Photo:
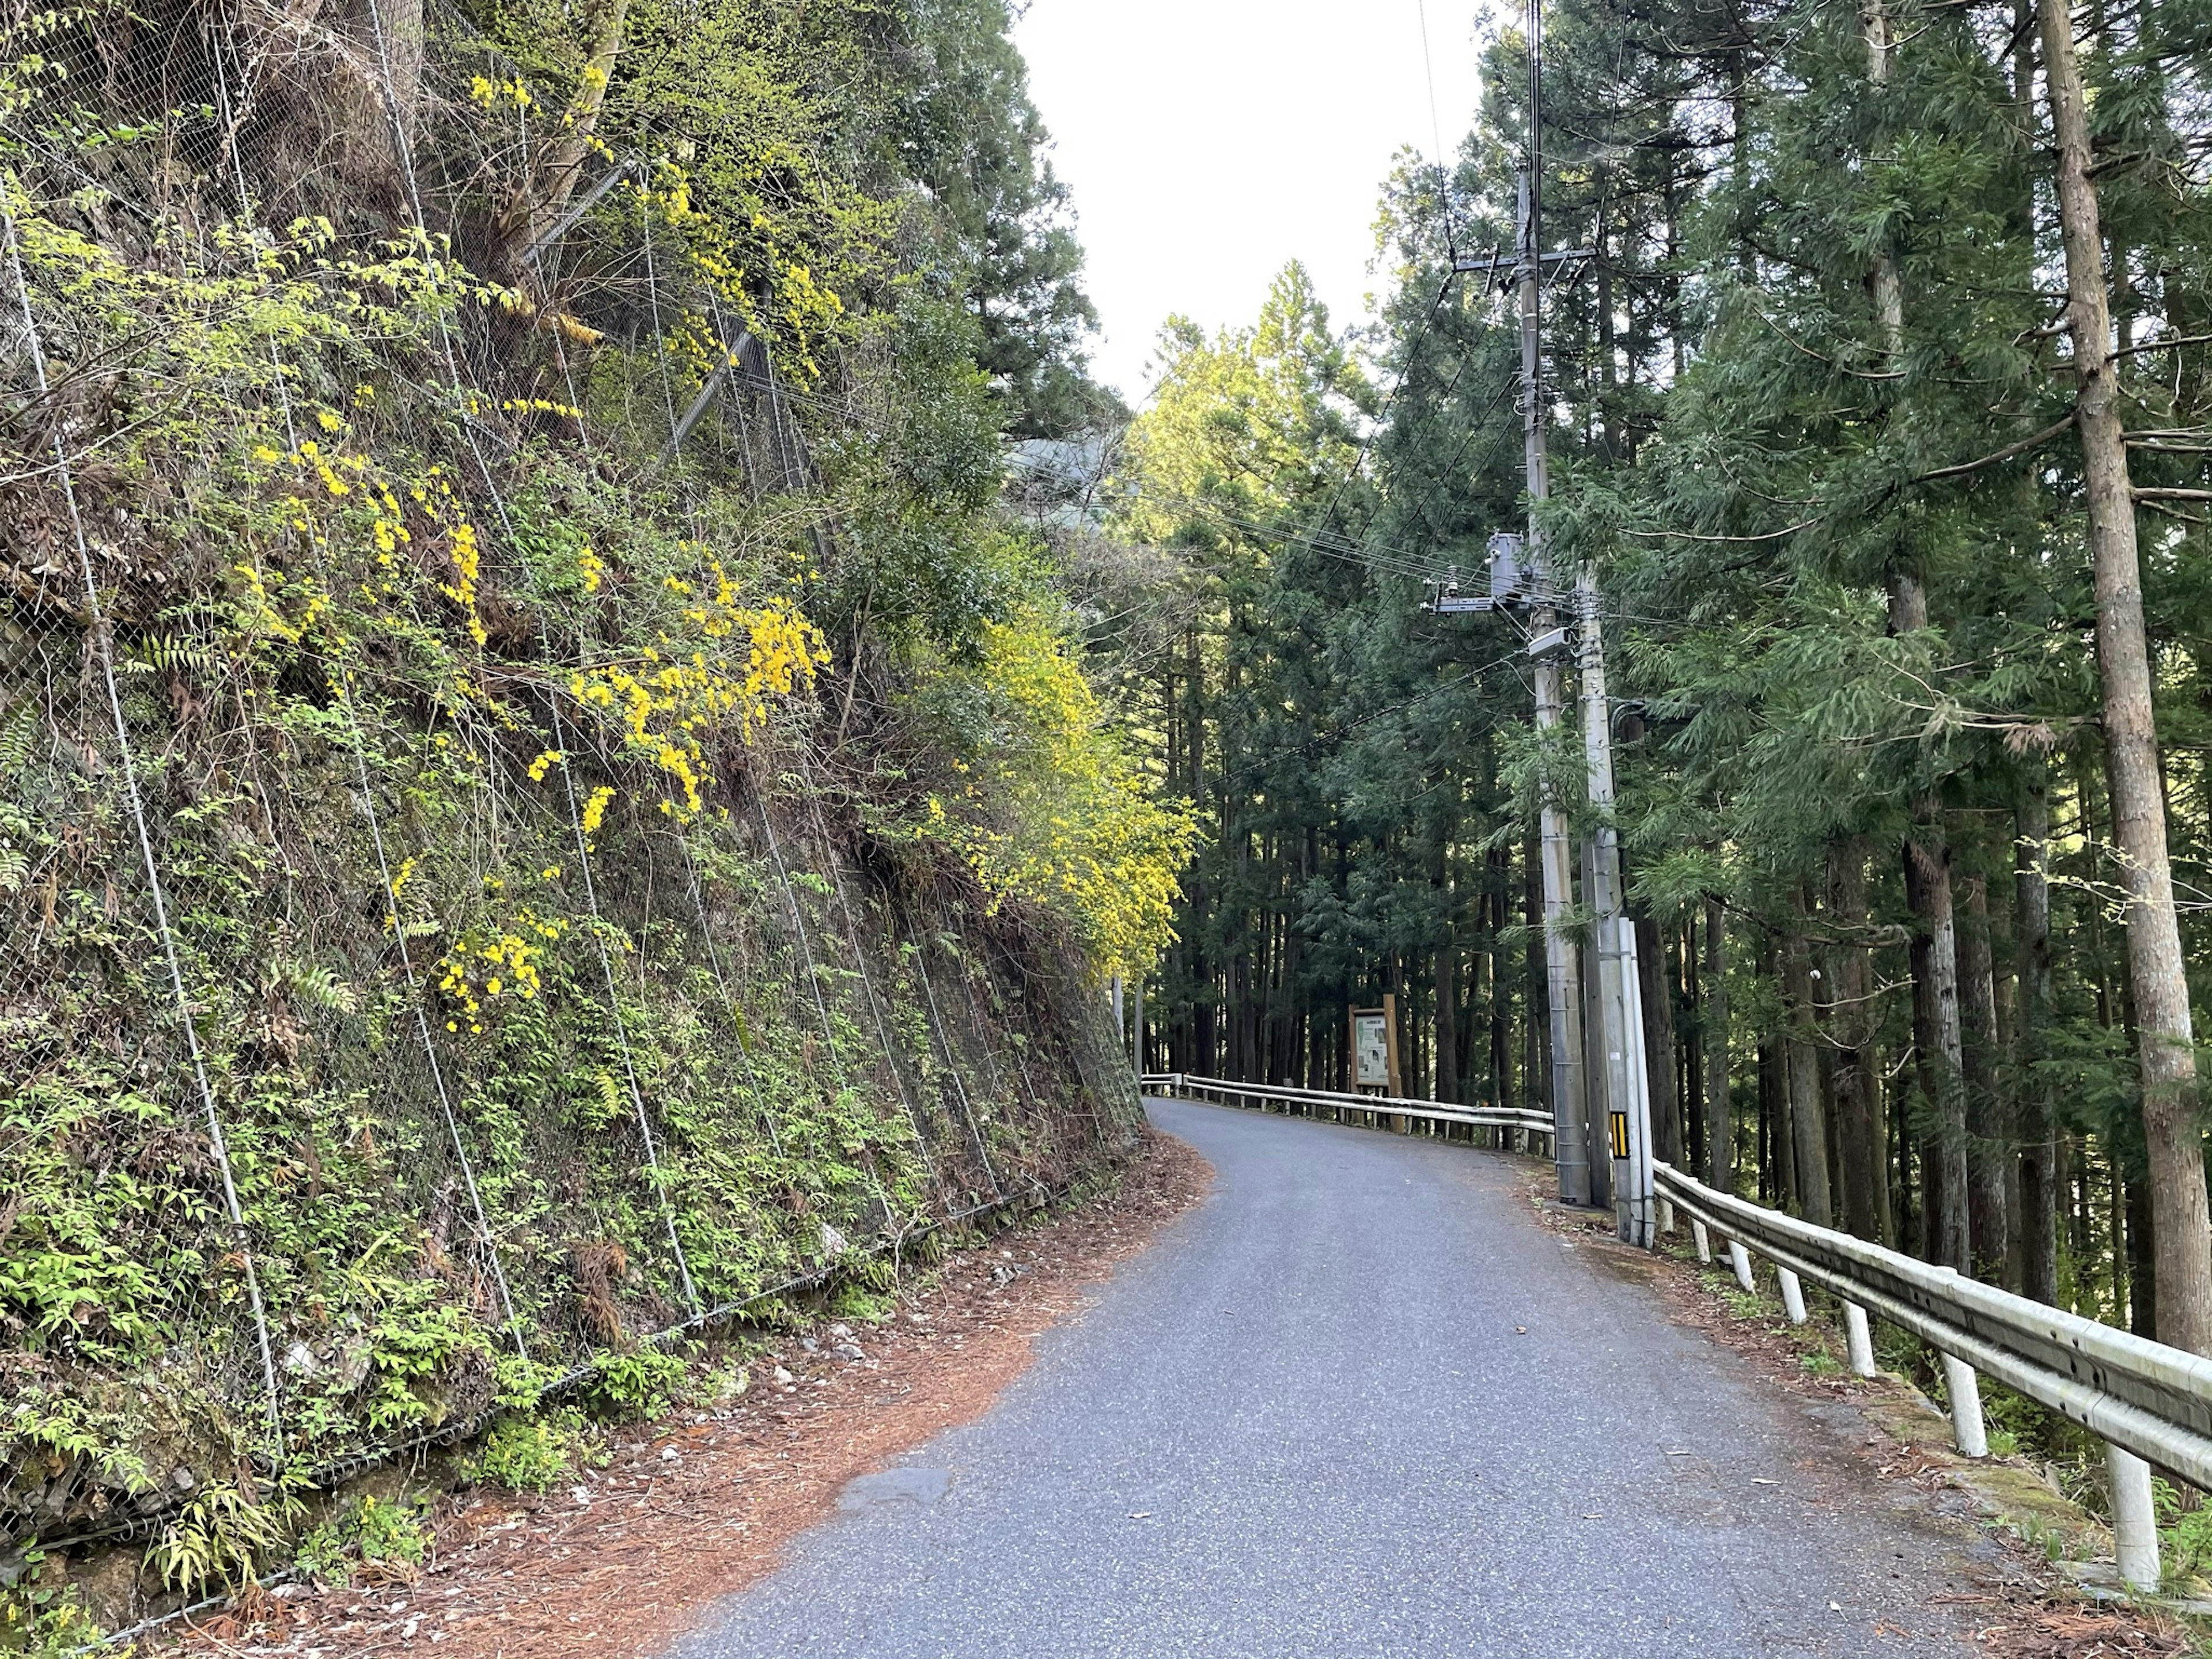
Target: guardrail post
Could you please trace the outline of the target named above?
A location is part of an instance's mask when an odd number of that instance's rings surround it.
[[[1778,1267],[1778,1277],[1787,1316],[1793,1324],[1804,1324],[1807,1321],[1807,1313],[1801,1285],[1797,1275],[1789,1269]]]
[[[1855,1376],[1869,1379],[1878,1375],[1872,1347],[1869,1321],[1865,1310],[1855,1303],[1845,1301],[1844,1306],[1850,1371]]]
[[[1732,1239],[1727,1242],[1730,1261],[1738,1281],[1746,1292],[1756,1292],[1750,1259],[1747,1250],[1740,1242]]]
[[[1674,1212],[1671,1200],[1662,1196],[1657,1200],[1657,1227],[1661,1235],[1672,1235],[1674,1224]]]
[[[2161,1572],[2149,1463],[2119,1445],[2107,1442],[2107,1466],[2116,1559],[2122,1579],[2133,1589],[2153,1591],[2160,1585]]]
[[[1978,1460],[1989,1455],[1978,1389],[1978,1379],[1972,1365],[1947,1353],[1941,1355],[1950,1401],[1954,1441],[1960,1454]]]
[[[1712,1260],[1709,1234],[1705,1224],[1701,1220],[1693,1218],[1692,1222],[1692,1233],[1699,1261],[1705,1265],[1711,1265]]]

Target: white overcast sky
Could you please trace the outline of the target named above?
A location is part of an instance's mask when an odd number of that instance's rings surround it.
[[[1015,33],[1030,69],[1032,94],[1054,137],[1053,163],[1071,186],[1088,259],[1087,289],[1102,314],[1093,369],[1135,405],[1146,391],[1146,368],[1160,323],[1180,312],[1212,328],[1253,320],[1273,275],[1291,258],[1304,260],[1339,329],[1364,317],[1377,200],[1396,150],[1410,144],[1432,160],[1436,147],[1422,45],[1420,0],[1033,0]],[[1468,0],[1425,0],[1441,143],[1452,150],[1472,124],[1476,98],[1475,6]]]

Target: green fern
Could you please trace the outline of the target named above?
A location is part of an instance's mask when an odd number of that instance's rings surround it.
[[[342,981],[328,966],[286,961],[272,964],[270,979],[270,988],[282,994],[296,1006],[311,1006],[343,1013],[353,1013],[359,1004],[356,988]],[[4,884],[4,873],[0,873],[0,884]]]
[[[214,657],[204,642],[167,632],[143,636],[129,657],[130,665],[137,672],[159,672],[179,674],[208,672],[214,665]]]
[[[0,774],[13,775],[24,772],[30,765],[42,724],[39,709],[33,698],[24,697],[0,714]]]

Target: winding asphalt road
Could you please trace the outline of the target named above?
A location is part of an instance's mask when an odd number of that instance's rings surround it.
[[[1042,1339],[1037,1364],[988,1413],[848,1488],[838,1518],[800,1540],[781,1572],[729,1601],[678,1650],[686,1659],[1184,1659],[1496,1655],[1541,1659],[1961,1654],[1976,1574],[1989,1576],[1993,1550],[1969,1528],[1879,1489],[1844,1449],[1844,1436],[1867,1432],[1850,1407],[1817,1408],[1759,1382],[1741,1360],[1668,1321],[1652,1292],[1607,1270],[1596,1249],[1568,1247],[1531,1217],[1514,1163],[1455,1146],[1187,1103],[1152,1102],[1152,1117],[1213,1161],[1214,1192],[1102,1290],[1090,1310]]]

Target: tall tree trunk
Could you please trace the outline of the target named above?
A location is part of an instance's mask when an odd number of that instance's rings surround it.
[[[1913,839],[1905,845],[1905,881],[1909,908],[1917,921],[1913,954],[1917,1017],[1923,1087],[1933,1113],[1923,1141],[1923,1249],[1927,1260],[1966,1272],[1971,1268],[1964,1088],[1955,926],[1947,848]]]
[[[1784,971],[1773,936],[1763,931],[1756,938],[1754,963],[1758,977],[1779,993],[1784,1012],[1784,1029],[1762,1032],[1759,1046],[1759,1083],[1762,1124],[1760,1156],[1776,1202],[1794,1212],[1798,1204],[1795,1139],[1792,1122],[1787,1029],[1789,1004]]]
[[[1729,1040],[1725,908],[1718,898],[1706,900],[1706,932],[1704,1042],[1705,1065],[1704,1098],[1706,1182],[1720,1191],[1735,1192],[1735,1132],[1729,1093]]]
[[[1838,1207],[1844,1228],[1862,1237],[1878,1240],[1881,1237],[1879,1190],[1884,1181],[1885,1147],[1877,1133],[1876,1096],[1879,1088],[1873,1051],[1874,990],[1871,952],[1867,943],[1867,851],[1863,841],[1854,836],[1830,848],[1828,895],[1839,940],[1828,954],[1832,1039],[1836,1046],[1834,1099],[1838,1145]]]
[[[1443,929],[1435,951],[1433,978],[1435,1040],[1434,1098],[1440,1102],[1455,1103],[1462,1097],[1456,1070],[1460,1048],[1458,1031],[1458,952],[1455,899],[1451,881],[1449,839],[1439,843],[1433,878],[1443,912]]]
[[[502,216],[496,229],[502,265],[520,270],[523,252],[550,231],[567,210],[592,149],[598,122],[623,46],[629,0],[596,0],[579,20],[586,50],[586,64],[558,134],[535,177],[523,182],[519,198]]]
[[[360,57],[346,52],[337,78],[331,83],[331,114],[348,172],[383,189],[396,189],[410,217],[416,205],[404,175],[409,168],[420,105],[425,47],[422,0],[351,0],[333,19]]]
[[[1966,1109],[1966,1156],[1971,1257],[1979,1277],[2001,1283],[2008,1249],[2006,1176],[2010,1136],[2000,1094],[1999,1050],[1994,969],[1984,879],[1974,874],[1963,882],[1967,917],[1960,931],[1959,966]]]
[[[1705,1013],[1700,992],[1700,958],[1696,911],[1685,908],[1681,917],[1681,930],[1677,941],[1678,993],[1684,1033],[1679,1063],[1679,1097],[1682,1104],[1684,1144],[1680,1167],[1692,1175],[1705,1168],[1703,1100]]]
[[[1921,1079],[1936,1119],[1922,1139],[1923,1186],[1921,1246],[1926,1258],[1966,1272],[1969,1264],[1962,1044],[1960,1028],[1958,959],[1948,848],[1941,835],[1939,807],[1931,794],[1915,803],[1916,828],[1905,848],[1905,888],[1915,925],[1911,955],[1915,985],[1916,1042]],[[1904,299],[1899,272],[1889,248],[1878,249],[1869,275],[1885,356],[1894,362],[1905,353]],[[1888,589],[1889,629],[1893,635],[1906,639],[1929,626],[1925,592],[1917,573],[1902,562],[1890,572]],[[1884,0],[1867,0],[1860,12],[1870,82],[1878,90],[1888,83],[1896,46]]]
[[[2045,770],[2039,757],[2031,762],[2016,814],[2015,895],[2020,988],[2016,1047],[2021,1144],[2019,1231],[2024,1295],[2054,1306],[2057,1301],[2056,1156],[2050,1085],[2043,1070],[2051,1008],[2049,889],[2046,871],[2050,831],[2050,813]]]
[[[2058,206],[2068,273],[2069,311],[2097,612],[2096,629],[2115,842],[2127,894],[2129,967],[2140,1032],[2139,1056],[2159,1340],[2189,1351],[2212,1355],[2212,1223],[2208,1210],[2190,1003],[2172,887],[2142,603],[2133,494],[2118,408],[2102,240],[2085,96],[2068,9],[2057,0],[2039,0],[2045,68],[2058,159]]]
[[[1522,862],[1523,881],[1524,984],[1524,1057],[1522,1071],[1537,1108],[1549,1114],[1553,1109],[1550,1078],[1548,976],[1545,944],[1540,853],[1537,835],[1532,830],[1524,840]]]
[[[2124,1252],[2127,1271],[2128,1328],[2135,1334],[2158,1339],[2160,1290],[2155,1249],[2155,1224],[2148,1183],[2116,1171],[2115,1182],[2123,1186],[2125,1239]]]
[[[1640,905],[1636,910],[1634,922],[1638,956],[1638,975],[1643,1007],[1643,1032],[1650,1082],[1650,1105],[1655,1158],[1679,1168],[1681,1162],[1680,1103],[1678,1097],[1674,1009],[1668,961],[1660,929]]]
[[[1832,1185],[1828,1159],[1828,1121],[1821,1065],[1810,947],[1804,933],[1805,908],[1802,894],[1797,900],[1797,928],[1784,941],[1782,966],[1789,1020],[1787,1057],[1790,1115],[1800,1215],[1818,1226],[1832,1224]]]

